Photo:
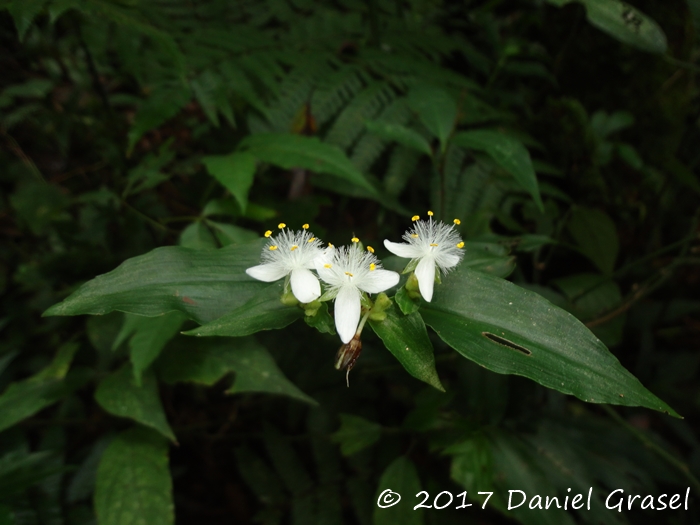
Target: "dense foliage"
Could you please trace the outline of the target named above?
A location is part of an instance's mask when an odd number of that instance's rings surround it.
[[[0,301],[0,524],[161,525],[177,523],[404,524],[496,523],[549,524],[698,523],[700,489],[700,226],[700,105],[696,83],[700,5],[697,0],[625,4],[616,0],[544,1],[310,0],[0,0],[0,229]],[[421,298],[411,263],[396,287],[362,298],[363,350],[348,377],[336,370],[338,299],[298,305],[283,280],[267,284],[246,275],[281,230],[306,226],[327,243],[373,249],[388,270],[402,272],[408,261],[387,252],[383,240],[400,242],[414,215],[447,223],[464,243],[462,263],[441,275],[431,302]],[[606,496],[618,488],[631,495],[691,494],[688,510],[606,509]],[[593,493],[588,510],[508,508],[509,489],[534,497]],[[384,509],[376,504],[386,488],[403,495],[400,504]],[[427,490],[430,509],[413,510]]]

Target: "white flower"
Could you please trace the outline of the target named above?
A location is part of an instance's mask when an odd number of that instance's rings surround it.
[[[317,239],[307,229],[309,225],[304,224],[304,229],[300,231],[284,230],[285,226],[282,222],[279,226],[282,231],[272,239],[272,232],[268,230],[264,235],[270,239],[263,249],[261,257],[262,264],[247,269],[246,273],[253,278],[267,282],[273,282],[290,275],[292,293],[301,303],[309,303],[320,297],[321,292],[319,280],[310,270],[315,267],[314,260],[324,253],[321,246],[321,241]]]
[[[379,293],[399,283],[399,273],[382,269],[379,260],[369,251],[363,252],[356,243],[351,246],[328,250],[325,255],[316,261],[316,267],[319,277],[331,287],[327,290],[328,297],[335,297],[335,327],[344,344],[352,340],[356,333],[361,315],[361,292],[374,293]]]
[[[411,263],[416,263],[415,272],[421,294],[426,301],[430,302],[432,298],[437,266],[444,274],[456,265],[462,260],[464,243],[453,225],[448,225],[442,222],[433,221],[433,213],[428,211],[429,217],[427,221],[419,219],[418,215],[413,217],[414,227],[406,232],[403,237],[408,243],[396,243],[385,240],[384,245],[391,252],[400,257],[412,259]],[[460,224],[459,220],[455,219],[454,224]]]

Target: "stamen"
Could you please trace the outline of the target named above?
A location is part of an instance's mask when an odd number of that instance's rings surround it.
[[[294,250],[298,249],[298,245],[293,245],[290,249],[290,251],[294,251]]]
[[[359,242],[359,238],[355,237],[354,237],[350,240],[354,243],[355,243]]]
[[[459,219],[455,218],[454,221],[453,221],[455,225],[460,225],[461,223],[461,221]]]
[[[345,271],[347,272],[343,272],[345,273],[345,275],[351,276],[349,277],[353,277],[353,274],[349,272]]]
[[[419,237],[419,235],[415,233],[410,235],[412,236],[410,237],[417,238]]]
[[[335,246],[329,242],[328,245],[328,247],[332,248]]]
[[[368,245],[366,248],[367,248],[367,249],[370,253],[374,253],[375,251],[372,247]]]
[[[282,229],[286,227],[286,224],[284,223],[279,223],[278,226],[279,229]]]
[[[324,264],[324,268],[331,268],[332,266],[332,264]]]
[[[272,231],[271,230],[267,230],[264,234],[265,237],[268,238],[272,235]]]
[[[464,248],[465,243],[463,242],[461,242],[456,245],[459,248]]]
[[[415,215],[410,219],[414,222],[419,220],[421,218],[417,215]]]
[[[305,230],[309,228],[309,225],[310,224],[306,223],[302,225],[302,228],[305,229]]]
[[[270,251],[273,251],[278,249],[278,246],[274,245],[271,245],[269,248]]]
[[[439,245],[435,243],[431,243],[430,246],[435,247],[436,247]]]
[[[429,210],[427,213],[428,215],[432,217],[434,215],[433,212]]]
[[[316,240],[316,239],[317,238],[313,237],[311,238],[306,242],[310,243]]]
[[[371,270],[369,271],[373,271],[377,268],[376,267],[375,263],[370,263],[369,269]]]

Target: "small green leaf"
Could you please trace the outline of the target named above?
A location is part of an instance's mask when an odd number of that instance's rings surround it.
[[[176,439],[167,421],[159,396],[157,383],[152,373],[143,374],[141,387],[136,385],[133,377],[133,373],[130,366],[123,366],[122,368],[108,376],[99,384],[95,393],[95,400],[108,412],[116,416],[130,418],[144,425],[154,429],[175,443]]]
[[[415,497],[421,490],[420,480],[414,464],[408,459],[402,456],[393,461],[382,474],[375,494],[373,520],[373,525],[424,525],[424,515],[422,509],[414,510]],[[399,502],[392,506],[381,508],[378,504],[387,505],[396,500],[397,494],[401,498]]]
[[[245,213],[247,207],[249,190],[252,185],[256,170],[256,158],[252,153],[239,151],[228,155],[203,157],[202,160],[208,172],[227,189],[229,190],[239,204],[242,213]]]
[[[454,144],[486,153],[499,165],[514,177],[517,182],[532,196],[540,211],[544,210],[538,186],[537,178],[532,163],[529,152],[521,142],[514,137],[492,130],[475,130],[456,133],[452,140]]]
[[[231,246],[216,250],[201,251],[178,247],[163,247],[126,261],[113,271],[99,276],[84,284],[66,299],[45,311],[43,316],[88,314],[101,315],[115,310],[147,316],[155,316],[172,311],[180,311],[199,323],[211,321],[241,306],[258,292],[266,288],[268,284],[252,279],[244,270],[259,263],[264,238],[250,243]]]
[[[308,169],[317,173],[327,173],[336,176],[364,189],[372,195],[377,196],[377,191],[347,157],[339,147],[321,142],[318,138],[291,134],[281,134],[260,134],[248,136],[242,143],[240,147],[260,160],[270,163],[285,169],[300,168]]]
[[[187,335],[204,336],[228,336],[239,337],[252,334],[262,330],[278,329],[287,326],[303,315],[303,310],[297,306],[287,306],[280,301],[283,291],[283,283],[279,282],[268,286],[240,307],[213,321],[199,327],[183,333]]]
[[[426,328],[421,317],[417,312],[409,315],[403,315],[393,306],[385,310],[387,317],[382,321],[369,321],[370,325],[388,349],[404,367],[409,374],[439,390],[444,391],[436,371],[432,345],[429,340]]]
[[[368,131],[384,139],[396,142],[409,148],[419,151],[428,155],[432,155],[432,150],[429,144],[424,137],[414,130],[401,125],[384,122],[375,121],[371,121],[366,123]]]
[[[172,495],[172,482],[168,465],[168,451],[167,442],[155,432],[144,428],[133,428],[120,434],[112,441],[103,454],[98,467],[94,503],[97,520],[100,525],[174,525],[174,507]]]
[[[328,303],[324,301],[313,316],[305,315],[304,318],[305,322],[310,326],[315,328],[322,333],[328,333],[334,335],[336,334],[334,320],[328,312]]]
[[[675,411],[645,388],[580,321],[533,292],[525,290],[507,281],[459,266],[456,271],[448,275],[436,290],[432,303],[423,303],[420,312],[427,325],[434,329],[445,342],[464,356],[482,366],[497,373],[522,375],[548,387],[588,402],[647,407],[677,416]]]
[[[349,456],[366,448],[378,441],[381,436],[381,425],[372,422],[357,416],[346,414],[339,414],[341,421],[341,428],[331,436],[331,440],[340,445],[341,453],[345,456]]]
[[[452,97],[445,90],[426,84],[420,84],[411,89],[408,98],[408,103],[412,110],[415,111],[420,119],[429,131],[439,139],[441,146],[441,151],[444,152],[446,148],[447,142],[453,130],[457,116],[457,106]]]
[[[583,255],[593,262],[600,271],[606,274],[612,273],[619,250],[617,231],[614,223],[605,212],[595,209],[579,207],[574,207],[572,211],[567,227]]]
[[[403,286],[395,293],[394,299],[399,308],[403,314],[408,315],[419,310],[420,306],[420,299],[416,298],[417,299],[411,298],[407,290]]]
[[[196,221],[186,227],[180,234],[179,245],[182,247],[197,250],[213,250],[218,248],[216,239],[207,226],[201,221]]]
[[[206,224],[212,228],[216,237],[223,247],[235,244],[243,244],[254,241],[259,238],[259,234],[253,231],[231,224],[217,222],[210,220],[205,220]]]

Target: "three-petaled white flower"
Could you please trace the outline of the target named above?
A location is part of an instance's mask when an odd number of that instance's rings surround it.
[[[428,221],[420,220],[419,216],[413,216],[414,227],[406,232],[403,237],[408,243],[396,243],[384,240],[385,247],[391,252],[400,257],[409,258],[416,262],[415,271],[421,295],[426,301],[431,302],[436,274],[436,268],[445,273],[458,264],[464,255],[463,249],[464,243],[453,225],[448,225],[442,222],[433,221],[433,213],[429,211]],[[454,222],[457,226],[461,222],[456,218]]]
[[[320,278],[330,286],[326,293],[331,297],[335,297],[335,328],[344,344],[352,340],[356,333],[361,315],[361,292],[374,293],[379,293],[397,284],[400,277],[398,273],[382,269],[379,260],[371,252],[363,252],[356,243],[351,246],[328,250],[323,256],[316,260],[316,269]]]
[[[304,229],[300,231],[284,230],[285,226],[282,222],[279,226],[282,231],[275,237],[271,239],[272,231],[267,231],[264,235],[270,239],[263,249],[261,257],[262,264],[246,269],[246,273],[253,278],[267,282],[273,282],[290,275],[292,294],[302,303],[309,303],[320,297],[321,293],[319,280],[310,270],[315,268],[314,260],[323,254],[321,241],[317,239],[307,229],[309,225],[304,224]]]

